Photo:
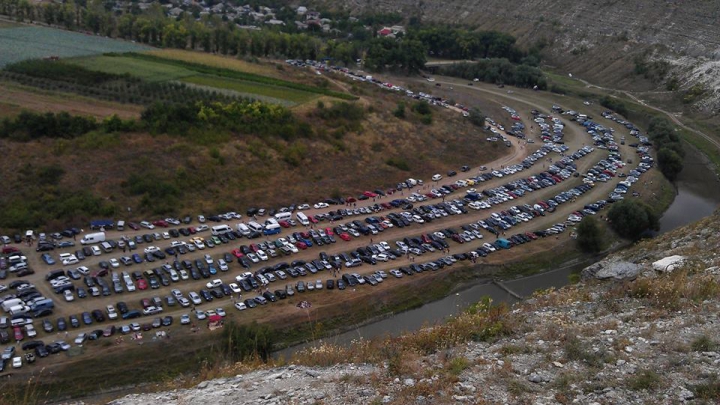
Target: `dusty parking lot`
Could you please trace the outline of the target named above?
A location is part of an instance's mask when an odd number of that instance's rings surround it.
[[[383,296],[402,286],[427,283],[453,269],[446,268],[440,271],[396,279],[391,276],[377,287],[360,286],[355,289],[307,292],[267,306],[241,312],[235,310],[229,297],[200,305],[197,308],[205,310],[223,307],[230,317],[242,321],[257,320],[270,323],[301,322],[305,319],[320,319],[360,301]],[[504,210],[513,205],[530,203],[553,196],[560,192],[581,184],[581,179],[572,177],[557,185],[530,193],[517,201],[510,201],[487,210],[471,211],[465,215],[450,216],[420,225],[416,224],[404,229],[391,228],[375,236],[362,236],[345,243],[338,237],[336,243],[329,246],[313,247],[289,257],[280,257],[254,265],[251,271],[283,261],[315,259],[322,250],[330,255],[350,251],[373,242],[384,240],[390,243],[407,236],[415,236],[448,228],[454,228],[489,217],[490,213]],[[124,301],[133,309],[140,309],[140,299],[158,296],[162,298],[170,294],[170,289],[178,288],[186,297],[189,291],[200,291],[210,279],[180,281],[159,289],[113,294],[107,297],[89,297],[68,303],[54,293],[44,278],[47,272],[61,266],[46,266],[35,251],[25,247],[31,267],[36,270],[36,274],[23,278],[36,285],[39,291],[56,302],[55,313],[48,318],[53,319],[96,309],[104,310],[106,305]],[[553,213],[516,226],[508,231],[508,235],[543,229],[553,224],[564,221],[570,213],[590,202],[606,198],[616,183],[615,179],[606,183],[597,183],[594,189],[580,197],[576,202],[563,204]],[[547,238],[506,251],[498,251],[478,262],[494,264],[531,256],[540,251],[571,242],[567,231],[559,236]],[[491,88],[486,88],[498,102],[515,108],[521,115],[528,129],[532,126],[526,119],[533,107],[548,114],[550,102],[537,94],[521,95],[534,102],[521,101],[517,94],[504,94]],[[539,147],[541,143],[527,144],[509,136],[513,145],[506,156],[494,162],[476,162],[468,174],[475,174],[480,163],[492,168],[519,162],[528,154]],[[582,127],[563,118],[565,125],[565,141],[571,153],[592,142]],[[60,338],[70,343],[78,333],[104,328],[109,322],[69,329],[67,339],[61,334],[44,334],[39,322],[35,321],[38,337],[48,342]],[[480,190],[490,188],[544,171],[544,162],[538,162],[532,168],[501,179],[494,179],[474,187]],[[251,241],[242,239],[229,244],[184,255],[181,259],[194,260],[209,252],[215,259],[236,247]],[[366,264],[347,272],[367,274],[380,269],[387,270],[410,264],[408,257],[371,266]],[[467,252],[496,237],[483,230],[484,239],[461,244],[450,242],[451,253]],[[606,150],[597,149],[577,162],[578,171],[582,172],[607,156]],[[180,333],[189,333],[189,327],[179,326],[179,315],[192,312],[177,305],[166,308],[162,315],[171,315],[176,319],[171,329]],[[99,261],[121,256],[122,252],[90,257],[78,264],[97,270]],[[229,271],[216,275],[226,283],[232,282],[244,269],[236,262],[232,262]],[[122,267],[113,271],[142,271],[160,266],[163,261]],[[147,233],[147,230],[133,231],[129,229],[123,232],[113,231],[106,232],[109,239],[118,239],[121,235],[131,236]],[[616,128],[616,136],[628,133],[626,129],[599,117],[599,111],[592,111],[598,122]],[[299,315],[296,305],[300,300],[312,300],[312,309]],[[416,257],[415,262],[425,262],[444,256],[440,251]],[[331,278],[330,271],[299,278],[306,281]],[[284,288],[285,284],[299,280],[290,278],[270,284],[270,290]],[[148,323],[154,316],[125,321],[113,321],[117,325],[133,322]],[[70,360],[63,355],[37,361],[36,365],[50,361],[60,362]],[[621,146],[622,156],[635,156],[633,148]],[[479,148],[488,147],[488,143],[480,139],[469,146]],[[170,240],[161,240],[153,244],[163,249],[170,245]],[[478,86],[467,90],[468,96],[484,91]],[[493,118],[507,125],[510,121],[508,116]],[[462,198],[463,192],[457,191],[446,199]],[[371,200],[357,202],[358,206],[374,204]],[[305,212],[312,214],[328,211],[311,209]],[[96,343],[85,343],[91,353]],[[400,197],[396,195],[378,200],[380,202]],[[243,298],[252,298],[255,293],[244,293]],[[526,132],[537,136],[537,127]],[[147,244],[137,246],[139,254]],[[75,286],[82,286],[82,281],[74,281]],[[451,181],[464,177],[462,172]],[[551,153],[553,160],[560,157],[555,153]],[[281,236],[296,229],[284,230]],[[58,250],[51,253],[57,260]],[[346,220],[362,219],[361,215]],[[207,231],[200,235],[206,237],[211,233]],[[332,225],[328,223],[319,223],[323,227]],[[340,301],[346,304],[340,307],[336,304]],[[73,251],[78,247],[60,250]],[[380,214],[399,211],[395,209]],[[162,227],[153,231],[163,232]],[[200,333],[208,333],[202,327]]]

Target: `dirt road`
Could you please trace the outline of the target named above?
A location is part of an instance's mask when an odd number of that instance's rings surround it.
[[[239,312],[232,308],[232,302],[227,298],[199,305],[198,309],[225,308],[229,316],[242,322],[256,320],[277,325],[286,325],[340,315],[345,311],[351,311],[354,304],[371,300],[379,305],[397,288],[410,287],[419,289],[451,270],[446,268],[440,271],[396,279],[390,278],[377,287],[361,286],[356,289],[307,292],[265,307]],[[345,242],[341,240],[330,246],[314,247],[287,258],[279,257],[262,264],[266,266],[282,261],[315,259],[320,251],[332,254],[351,251],[372,242],[384,240],[390,243],[407,236],[415,236],[448,228],[455,228],[488,217],[490,213],[504,210],[513,205],[529,203],[550,197],[581,183],[580,178],[571,178],[558,185],[531,193],[517,201],[510,201],[489,210],[471,211],[465,215],[450,216],[420,225],[415,224],[407,228],[391,228],[376,236],[364,236]],[[46,266],[33,251],[27,255],[36,274],[26,278],[35,284],[40,292],[55,299],[57,308],[52,318],[104,308],[108,304],[125,301],[133,308],[140,308],[140,299],[156,296],[166,297],[171,288],[178,288],[185,294],[203,289],[208,280],[187,280],[154,290],[139,291],[106,297],[80,299],[67,303],[53,293],[43,276],[49,271],[60,266]],[[618,180],[600,184],[574,202],[561,205],[556,212],[512,228],[511,234],[544,229],[553,224],[564,221],[570,213],[593,201],[606,198]],[[500,251],[480,260],[480,264],[496,264],[531,256],[539,252],[572,242],[568,231],[555,237],[547,238],[506,251]],[[530,108],[545,110],[548,101],[539,99],[536,105],[510,96],[476,86],[467,90],[469,94],[489,93],[507,102],[525,118],[530,114]],[[489,167],[520,162],[536,145],[525,145],[511,137],[513,145],[508,155],[494,162],[481,162]],[[577,125],[562,118],[566,126],[565,142],[572,152],[589,143],[589,136]],[[519,178],[524,178],[544,170],[543,163],[538,161],[531,169],[474,186],[479,189],[491,188]],[[410,264],[409,258],[402,258],[374,266],[364,265],[351,271],[367,275],[379,269],[387,270]],[[241,240],[233,244],[184,255],[182,259],[193,260],[208,252],[215,257],[249,241]],[[451,253],[466,252],[476,248],[484,242],[494,240],[493,235],[483,232],[485,238],[461,245],[450,241]],[[602,149],[597,150],[578,161],[578,169],[582,172],[607,155]],[[177,324],[179,315],[191,310],[177,307],[167,307],[163,315],[174,315],[176,323],[172,327],[174,333],[189,333],[188,329]],[[217,274],[223,281],[230,282],[244,270],[237,263],[233,263],[229,272]],[[82,264],[96,270],[98,261],[122,255],[116,254],[87,258]],[[115,271],[145,270],[158,266],[162,263],[145,264],[122,267]],[[442,257],[441,251],[425,254],[415,259],[417,264]],[[72,341],[77,333],[99,329],[96,325],[69,330],[68,342]],[[133,236],[148,232],[144,231],[108,232],[108,238],[117,239],[122,235]],[[312,308],[307,311],[296,309],[296,304],[302,299],[312,300]],[[306,281],[329,278],[331,273],[320,273],[301,278]],[[102,353],[100,344],[88,343],[87,354]],[[51,341],[65,336],[55,334],[47,335],[40,330],[38,338]],[[608,121],[602,124],[614,127],[618,137],[627,130]],[[73,361],[65,356],[52,356],[52,361],[60,363]],[[622,145],[623,156],[634,156],[633,149]],[[283,288],[286,283],[279,281],[271,285],[271,290]],[[169,245],[169,241],[158,241],[156,245],[163,249]],[[357,202],[358,206],[375,204],[372,200]],[[152,316],[133,321],[150,323]],[[459,191],[448,197],[461,198],[464,194]],[[307,211],[310,215],[330,210],[313,210]],[[396,197],[388,196],[376,201],[382,202]],[[246,292],[243,298],[251,298],[255,294]],[[346,220],[364,219],[361,215]],[[49,359],[42,359],[37,364],[47,363]],[[117,321],[116,324],[125,324],[131,321]],[[261,264],[256,264],[253,270],[260,268]],[[430,184],[426,184],[425,189],[430,190]],[[324,227],[331,224],[320,223]],[[139,251],[145,246],[140,244]]]

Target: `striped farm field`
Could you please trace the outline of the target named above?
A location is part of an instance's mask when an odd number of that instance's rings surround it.
[[[249,97],[260,96],[259,99],[263,99],[267,97],[277,100],[285,100],[293,104],[301,104],[318,97],[320,95],[299,90],[246,81],[208,75],[198,75],[183,78],[181,81],[202,86],[210,87],[235,91]]]
[[[151,82],[157,82],[171,80],[177,80],[191,76],[196,75],[197,72],[177,66],[139,59],[130,57],[116,56],[94,56],[69,60],[68,63],[76,64],[90,70],[94,70],[114,74],[129,74]]]
[[[241,60],[207,53],[173,49],[160,49],[148,51],[143,53],[168,59],[201,64],[208,66],[257,74],[271,77],[282,78],[282,72],[277,72],[274,68],[270,68],[266,65],[251,63]]]
[[[54,56],[65,58],[83,56],[98,55],[109,52],[135,52],[148,50],[152,48],[126,41],[115,40],[103,37],[44,27],[13,26],[0,28],[0,67],[13,63],[31,59],[39,59]]]

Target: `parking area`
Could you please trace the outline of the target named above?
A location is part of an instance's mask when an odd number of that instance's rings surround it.
[[[377,290],[463,264],[470,265],[505,260],[519,251],[532,251],[535,244],[565,243],[572,240],[572,225],[586,215],[599,215],[612,200],[621,199],[652,163],[642,144],[642,135],[611,115],[592,119],[580,113],[547,107],[544,112],[507,107],[508,116],[521,126],[504,127],[496,122],[489,123],[511,146],[511,154],[496,162],[456,167],[425,180],[409,179],[391,189],[383,187],[342,200],[330,199],[305,206],[275,210],[250,209],[243,212],[125,222],[123,231],[116,229],[118,222],[93,224],[96,229],[45,235],[46,244],[39,243],[40,233],[36,233],[32,243],[10,243],[5,246],[2,300],[4,313],[0,334],[4,344],[26,344],[26,351],[42,357],[96,340],[158,332],[180,327],[201,331],[229,316],[242,320],[263,318],[262,311],[291,311],[310,300],[317,309],[359,289]],[[532,124],[520,117],[533,116]],[[498,140],[478,140],[486,145]]]

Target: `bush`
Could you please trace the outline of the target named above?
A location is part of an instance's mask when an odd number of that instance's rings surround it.
[[[469,114],[468,118],[471,123],[476,126],[483,128],[485,127],[485,122],[486,118],[479,109],[475,108],[471,108],[469,112]]]
[[[693,351],[704,352],[709,352],[714,351],[718,348],[718,344],[711,339],[711,338],[706,335],[701,335],[692,341],[691,346]]]
[[[577,228],[578,237],[577,240],[578,244],[583,251],[591,253],[596,253],[602,250],[602,245],[603,237],[602,230],[599,226],[596,219],[591,216],[587,216],[582,219]]]
[[[621,236],[633,240],[637,239],[646,231],[650,229],[656,230],[659,229],[659,219],[650,206],[642,202],[635,200],[623,200],[614,204],[608,213],[608,217],[611,227]]]
[[[404,158],[392,157],[394,158],[389,158],[386,160],[386,164],[388,165],[396,168],[403,171],[410,171],[410,167],[406,160],[402,159]]]
[[[254,322],[248,325],[239,325],[232,321],[226,321],[223,330],[223,341],[227,343],[225,347],[226,357],[231,361],[240,361],[259,358],[267,362],[273,346],[275,333],[269,325]]]
[[[414,104],[412,110],[421,115],[430,115],[432,112],[429,104],[425,101],[419,101]]]
[[[405,118],[405,103],[400,101],[397,105],[396,109],[393,111],[393,115],[398,118],[402,119]]]
[[[659,384],[661,380],[659,374],[652,370],[646,369],[638,373],[628,379],[628,387],[633,390],[637,391],[646,390],[650,391],[655,389]]]
[[[606,96],[601,99],[600,104],[605,107],[613,111],[626,117],[628,116],[628,111],[627,107],[624,102],[611,96]]]

